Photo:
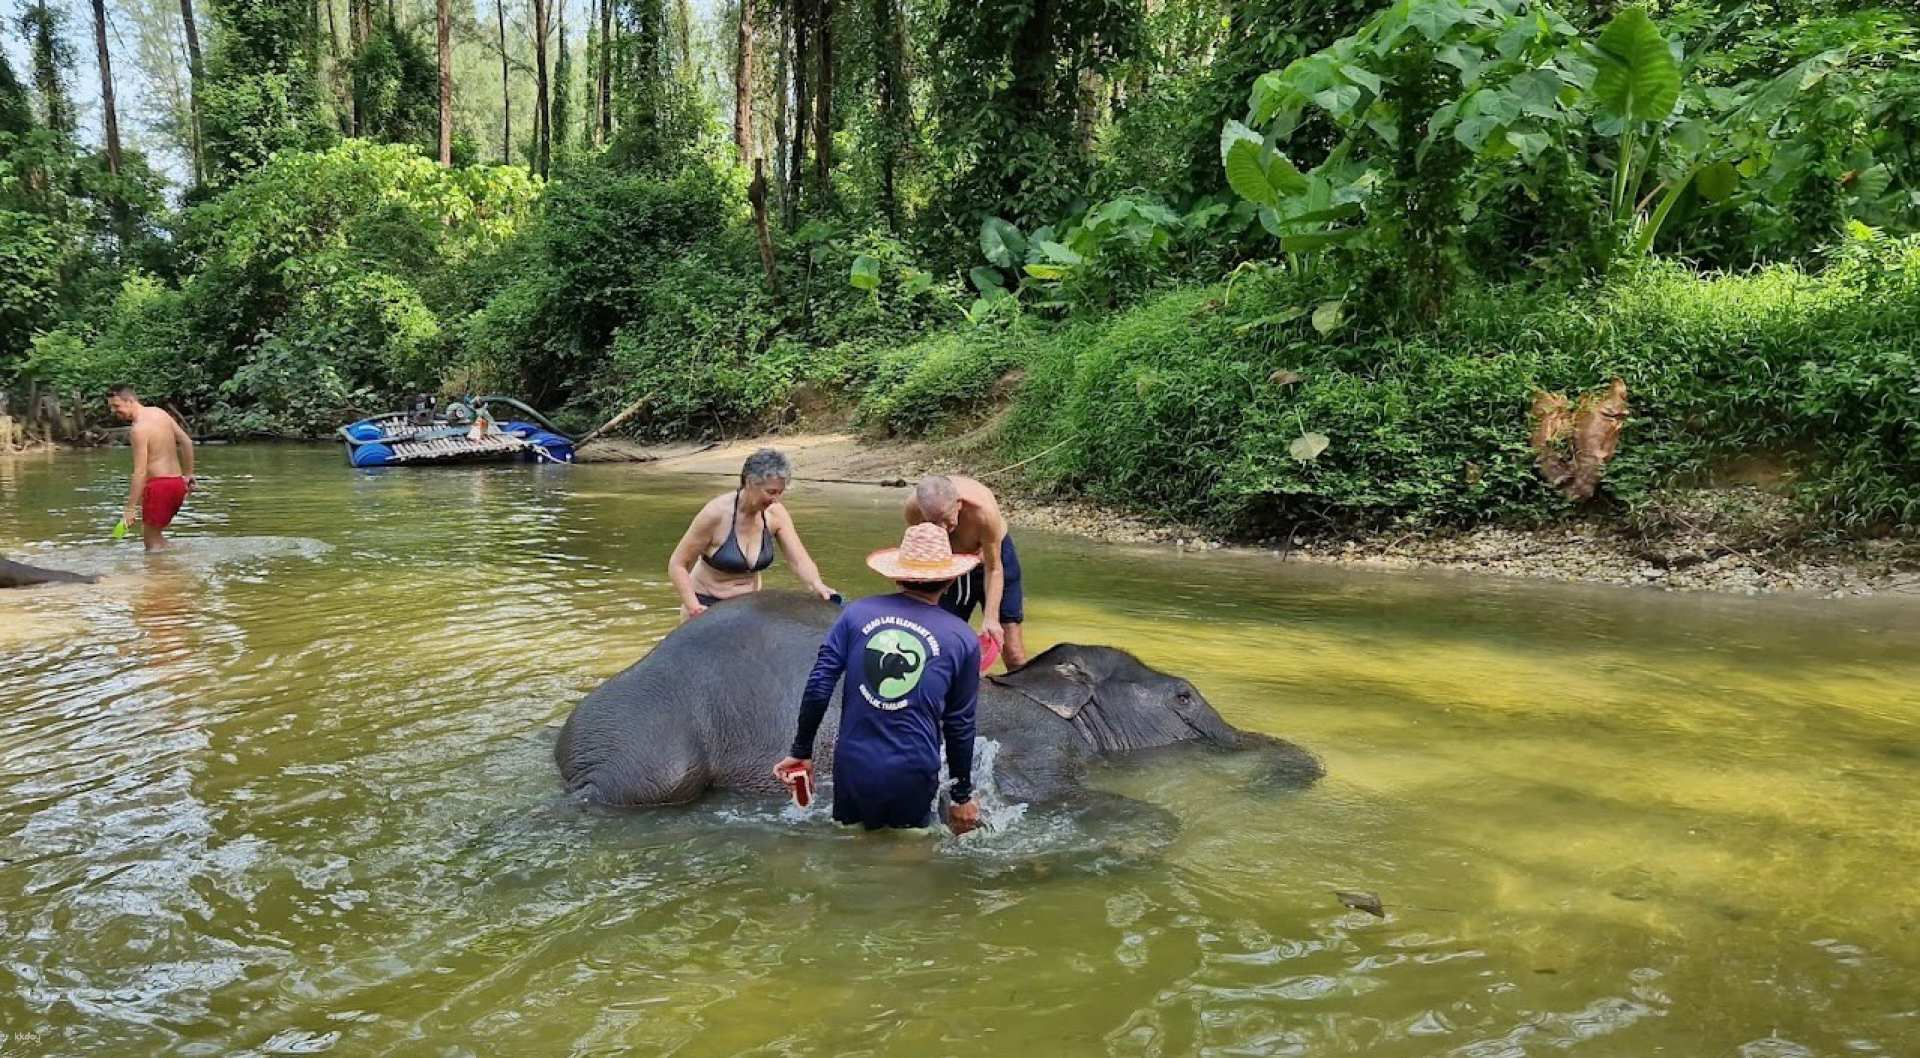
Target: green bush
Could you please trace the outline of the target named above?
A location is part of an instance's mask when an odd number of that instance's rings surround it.
[[[998,380],[1017,364],[1028,339],[1026,330],[982,327],[938,334],[873,357],[871,379],[865,386],[859,412],[860,421],[894,434],[919,434],[985,407]]]
[[[1431,525],[1548,517],[1568,512],[1569,504],[1537,478],[1528,446],[1530,400],[1536,388],[1577,394],[1620,376],[1628,385],[1632,414],[1603,493],[1614,502],[1639,505],[1664,484],[1710,472],[1721,460],[1758,451],[1795,457],[1804,500],[1840,523],[1883,527],[1920,514],[1920,368],[1912,351],[1920,326],[1920,243],[1861,236],[1822,274],[1779,265],[1749,275],[1704,277],[1678,265],[1645,265],[1591,289],[1535,290],[1512,286],[1465,291],[1435,324],[1406,330],[1351,319],[1323,338],[1311,318],[1327,291],[1286,273],[1241,280],[1231,294],[1219,287],[1169,294],[1104,323],[1065,330],[1021,354],[1028,374],[1009,434],[1017,454],[1047,453],[1031,465],[1038,483],[1247,532],[1273,531],[1298,523]],[[1317,456],[1293,447],[1307,433],[1329,439]]]
[[[76,323],[39,335],[22,369],[22,374],[97,396],[113,384],[126,382],[153,396],[193,407],[194,398],[209,395],[219,380],[209,378],[195,352],[185,303],[181,293],[152,276],[136,272],[128,275],[99,319],[89,324]]]
[[[56,303],[63,240],[60,226],[50,219],[36,214],[0,209],[0,378],[7,374]]]
[[[324,435],[346,418],[378,410],[403,393],[433,386],[455,355],[441,320],[458,317],[479,300],[466,277],[508,243],[531,212],[539,185],[520,170],[502,167],[444,170],[414,148],[349,141],[323,152],[282,154],[187,215],[181,239],[198,267],[178,288],[136,271],[91,315],[41,337],[22,369],[26,374],[94,390],[123,379],[191,414],[209,412],[220,427],[249,434]]]

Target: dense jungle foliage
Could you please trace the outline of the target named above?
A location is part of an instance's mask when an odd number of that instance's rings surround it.
[[[176,92],[132,148],[95,144],[71,38],[85,13],[29,0],[0,59],[0,382],[34,380],[93,391],[131,380],[212,433],[307,437],[420,392],[512,391],[583,428],[645,395],[634,429],[648,437],[739,433],[832,401],[877,433],[973,433],[1039,486],[1260,534],[1301,525],[1444,524],[1557,517],[1574,508],[1533,471],[1531,396],[1625,381],[1633,411],[1598,505],[1631,508],[1743,457],[1765,456],[1827,524],[1884,532],[1920,514],[1920,155],[1920,18],[1905,9],[1818,0],[1567,0],[982,0],[739,0],[707,14],[657,0],[457,5],[443,99],[431,6],[326,0],[220,0],[194,18],[208,58],[142,49],[137,69]]]

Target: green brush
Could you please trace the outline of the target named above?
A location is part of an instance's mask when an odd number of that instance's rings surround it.
[[[111,540],[118,541],[124,539],[129,531],[131,525],[123,518],[116,523],[111,533]]]

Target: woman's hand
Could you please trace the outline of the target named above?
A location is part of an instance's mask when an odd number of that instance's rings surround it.
[[[838,593],[831,588],[823,583],[815,583],[812,587],[812,591],[823,601],[833,602]]]
[[[707,612],[708,607],[696,599],[687,601],[683,601],[682,608],[688,619],[697,617]]]

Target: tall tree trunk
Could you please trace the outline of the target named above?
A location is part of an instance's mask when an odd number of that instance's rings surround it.
[[[880,123],[879,146],[881,176],[880,203],[883,215],[890,230],[898,230],[900,220],[897,195],[896,176],[906,141],[904,43],[897,0],[873,0],[873,16],[876,39],[876,92]]]
[[[439,90],[439,162],[442,167],[451,168],[453,131],[452,110],[453,91],[450,0],[437,0],[437,35]]]
[[[512,164],[511,106],[509,66],[504,15],[504,0],[496,0],[496,9],[498,28],[502,85],[503,117],[502,164]]]
[[[688,0],[675,0],[675,27],[678,50],[678,62],[675,66],[679,72],[690,79],[694,76],[693,64],[694,60],[691,51],[691,32],[692,14]]]
[[[823,204],[830,190],[830,175],[832,151],[832,104],[834,69],[833,32],[834,0],[814,0],[818,62],[818,75],[814,90],[814,153],[816,190]]]
[[[779,24],[779,39],[777,43],[774,84],[775,88],[774,149],[775,181],[780,190],[783,224],[791,225],[791,198],[788,181],[788,95],[790,87],[789,72],[789,55],[792,43],[792,17],[789,4],[776,4],[775,9]]]
[[[754,0],[739,0],[739,10],[734,77],[735,85],[735,107],[734,136],[742,163],[747,164],[753,155],[752,82],[754,73],[753,60],[754,34]]]
[[[350,137],[354,135],[352,111],[350,101],[351,85],[344,72],[344,61],[333,0],[325,0],[328,28],[328,52],[332,65],[329,85],[337,110],[336,116],[342,136]],[[183,8],[187,7],[191,0],[182,0]],[[197,90],[194,105],[197,114]],[[346,87],[343,95],[343,83]]]
[[[107,34],[106,14],[104,0],[93,0],[93,8],[101,92],[106,152],[109,172],[118,175],[121,170],[122,156]]]
[[[587,87],[589,91],[581,142],[590,148],[598,146],[599,112],[600,100],[598,88],[599,82],[598,67],[600,50],[598,44],[601,0],[592,0],[589,17],[585,54]]]
[[[536,171],[544,178],[549,175],[551,154],[547,44],[550,27],[550,0],[532,0],[534,22],[535,64],[535,87]]]
[[[353,58],[357,59],[371,40],[371,6],[374,0],[347,0]],[[351,97],[351,121],[354,135],[358,136],[366,131],[367,120],[360,91],[350,75],[348,92]]]
[[[790,61],[794,85],[794,126],[791,141],[791,157],[788,169],[788,210],[790,217],[797,215],[800,188],[806,171],[807,131],[812,108],[807,73],[808,47],[812,0],[788,0],[792,33],[792,48]]]
[[[185,41],[188,54],[189,80],[190,145],[195,184],[205,183],[205,172],[201,128],[201,96],[203,64],[192,0],[180,0]],[[331,25],[332,11],[331,0],[328,10]],[[337,35],[335,45],[337,53]]]
[[[599,126],[595,135],[595,145],[602,145],[611,139],[613,128],[612,79],[615,51],[615,37],[612,13],[614,0],[601,0],[600,24],[601,30],[600,38],[601,58],[599,66],[599,82],[596,89],[599,100]]]
[[[776,299],[780,297],[781,291],[767,219],[767,200],[768,186],[764,170],[764,159],[756,157],[753,161],[754,176],[749,188],[749,199],[752,210],[763,267],[770,290]]]

